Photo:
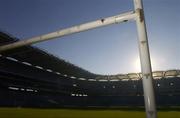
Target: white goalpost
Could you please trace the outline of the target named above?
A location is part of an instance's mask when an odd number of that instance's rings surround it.
[[[142,1],[140,0],[134,0],[134,11],[127,12],[122,14],[106,18],[101,19],[94,21],[82,24],[68,28],[64,29],[54,32],[39,36],[28,39],[5,45],[1,46],[0,47],[0,53],[4,52],[4,51],[24,46],[29,45],[36,43],[61,37],[72,34],[89,30],[100,27],[118,23],[126,22],[132,20],[136,22],[138,37],[139,51],[141,66],[142,77],[143,85],[144,97],[146,112],[146,117],[149,118],[157,118],[157,114],[155,100],[155,96],[154,92],[153,81],[151,65],[149,50],[147,35],[145,23],[144,13],[143,8]]]

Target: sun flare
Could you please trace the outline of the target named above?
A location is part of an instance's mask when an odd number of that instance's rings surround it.
[[[138,58],[137,57],[134,61],[134,71],[136,72],[140,72],[141,70],[140,59]]]
[[[140,59],[138,56],[136,59],[135,58],[133,64],[134,68],[133,66],[134,72],[141,72],[141,68]],[[157,70],[158,66],[156,60],[153,58],[151,58],[151,64],[152,70]],[[165,61],[163,60],[162,60],[163,62]]]

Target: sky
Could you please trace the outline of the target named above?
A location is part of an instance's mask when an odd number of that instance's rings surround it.
[[[119,14],[133,10],[133,0],[0,0],[0,30],[8,33],[22,40],[25,40],[32,37],[52,32],[65,28],[95,20]],[[33,45],[67,61],[85,69],[93,73],[110,75],[115,74],[123,73],[140,72],[139,56],[138,49],[136,25],[134,21],[125,23],[112,25],[75,34],[49,41],[39,43]],[[143,0],[148,37],[153,71],[161,70],[180,69],[180,12],[180,0]]]

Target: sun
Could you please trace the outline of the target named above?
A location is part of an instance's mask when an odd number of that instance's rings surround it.
[[[140,60],[138,56],[134,61],[133,64],[134,62],[133,66],[135,67],[133,67],[135,72],[140,72],[141,70]]]
[[[134,59],[133,64],[133,71],[136,72],[141,72],[141,69],[140,58],[138,57]],[[153,58],[151,58],[151,64],[152,70],[157,69],[157,63],[155,59]]]

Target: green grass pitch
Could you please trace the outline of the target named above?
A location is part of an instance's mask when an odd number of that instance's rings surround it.
[[[21,108],[0,108],[0,118],[145,118],[145,112],[143,111],[137,111],[119,110],[89,110],[71,109],[39,109]],[[158,118],[180,118],[180,111],[158,111]]]

